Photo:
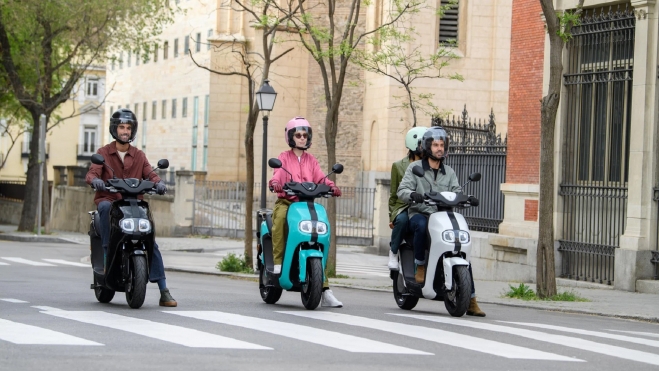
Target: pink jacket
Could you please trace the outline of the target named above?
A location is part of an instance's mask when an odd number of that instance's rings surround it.
[[[299,161],[292,149],[279,154],[278,158],[282,163],[282,168],[274,169],[273,176],[269,183],[269,187],[274,183],[278,183],[283,186],[287,182],[291,182],[291,176],[282,169],[283,167],[293,175],[293,181],[300,182],[310,182],[319,183],[325,177],[325,173],[321,169],[316,158],[305,151]],[[296,201],[297,197],[287,195],[283,192],[276,194],[280,198],[285,198],[291,201]],[[323,182],[332,187],[336,184],[328,178]]]

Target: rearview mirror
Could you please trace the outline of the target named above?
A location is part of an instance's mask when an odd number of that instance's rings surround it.
[[[91,162],[94,164],[99,165],[103,165],[105,162],[104,157],[101,155],[97,153],[98,154],[93,154],[91,157]]]
[[[167,169],[169,166],[169,161],[166,159],[162,159],[158,161],[157,166],[160,169]]]
[[[334,165],[333,164],[332,171],[333,172],[337,174],[341,174],[343,172],[344,168],[342,164],[338,163]]]
[[[414,166],[412,170],[413,174],[419,177],[423,178],[424,176],[424,172],[422,167],[417,165],[418,166]]]
[[[481,178],[481,174],[479,173],[472,173],[469,177],[468,179],[473,182],[478,182]]]
[[[269,167],[274,168],[280,168],[282,167],[282,163],[279,159],[275,158],[271,158],[268,162]]]

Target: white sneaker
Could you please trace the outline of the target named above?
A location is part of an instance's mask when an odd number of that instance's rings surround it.
[[[391,270],[399,270],[398,256],[397,252],[395,255],[390,249],[389,252],[389,257],[388,268]]]
[[[327,307],[340,308],[343,306],[342,302],[338,301],[334,296],[331,290],[330,291],[329,289],[322,292],[321,301],[321,306],[323,307]]]
[[[274,265],[273,269],[273,273],[276,274],[280,274],[281,272],[281,264],[277,265]]]

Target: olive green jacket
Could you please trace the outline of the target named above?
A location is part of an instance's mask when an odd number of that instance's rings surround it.
[[[389,218],[392,223],[395,219],[402,211],[406,210],[409,204],[400,200],[397,195],[397,190],[406,170],[410,163],[410,160],[407,156],[402,159],[393,163],[391,170],[391,182],[390,186],[389,209]]]

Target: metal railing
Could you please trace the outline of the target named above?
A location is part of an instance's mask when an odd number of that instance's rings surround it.
[[[657,211],[657,217],[655,229],[655,234],[654,245],[655,251],[652,251],[651,263],[653,264],[654,274],[653,279],[658,281],[659,277],[659,187],[653,187],[653,200],[655,204]]]
[[[244,225],[246,198],[246,182],[196,181],[194,196],[194,219],[193,226],[196,233],[212,235],[224,235],[237,236],[237,231],[244,231]],[[373,216],[375,193],[375,189],[369,188],[341,187],[342,197],[336,198],[337,208],[336,232],[339,243],[371,245],[373,238]],[[254,183],[253,211],[258,210],[260,203],[260,183]],[[272,209],[277,198],[275,193],[266,192],[266,205]],[[319,199],[316,201],[327,207],[328,199]],[[253,213],[253,228],[256,229],[256,220],[255,213]]]

